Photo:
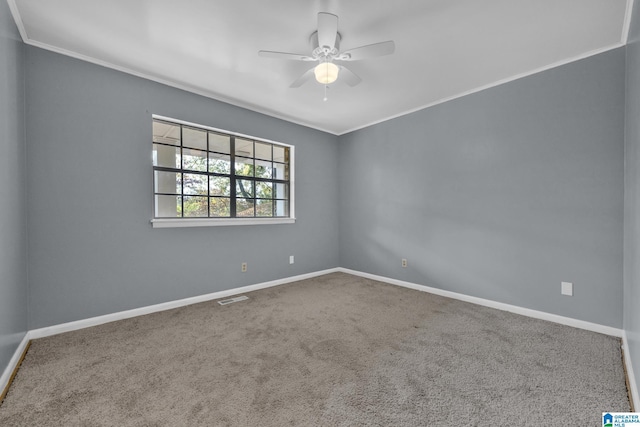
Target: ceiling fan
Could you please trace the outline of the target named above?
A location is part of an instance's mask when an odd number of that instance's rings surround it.
[[[392,54],[395,49],[394,41],[386,41],[359,47],[342,52],[340,52],[341,35],[338,31],[338,16],[329,13],[319,12],[318,17],[318,23],[317,30],[311,35],[310,40],[312,51],[310,55],[261,50],[257,53],[263,57],[312,62],[318,62],[318,64],[307,71],[290,85],[291,88],[298,88],[314,76],[318,82],[326,86],[336,81],[340,75],[341,79],[350,86],[355,86],[361,82],[361,78],[343,65],[337,65],[333,61],[354,61]]]

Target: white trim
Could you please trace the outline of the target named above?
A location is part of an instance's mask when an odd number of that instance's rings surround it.
[[[14,0],[7,0],[24,43],[70,57],[132,75],[209,98],[232,105],[309,128],[318,130],[332,135],[339,136],[400,117],[440,104],[513,81],[528,76],[618,48],[626,44],[623,29],[622,42],[559,61],[548,65],[475,88],[390,116],[364,124],[360,126],[342,131],[332,130],[316,125],[252,104],[180,83],[161,78],[145,73],[137,71],[88,56],[37,41],[29,39],[17,7]],[[634,0],[627,0],[627,12],[623,26],[627,26]]]
[[[627,336],[626,331],[623,331],[622,338],[622,342],[624,354],[624,361],[629,381],[630,392],[634,407],[635,412],[640,412],[640,395],[636,381],[633,368],[631,356],[629,348]]]
[[[21,357],[27,345],[31,338],[30,333],[26,331],[25,335],[17,348],[14,353],[3,373],[0,377],[0,395],[5,388],[6,388],[8,384],[12,374],[20,360]]]
[[[442,296],[496,309],[556,323],[617,337],[623,337],[623,330],[616,328],[575,319],[544,312],[498,302],[444,290],[399,280],[339,267],[339,271],[350,274],[395,285]]]
[[[101,60],[85,55],[33,40],[28,38],[26,32],[21,34],[24,44],[29,45],[100,66],[111,69],[151,81],[199,95],[231,105],[291,123],[318,130],[333,135],[339,135],[334,131],[308,123],[304,121],[260,107],[250,103],[242,101],[188,85],[161,78],[147,73],[136,71],[126,67]]]
[[[28,36],[22,20],[17,6],[14,0],[7,0],[8,5],[17,27],[21,37],[22,37],[23,41],[28,40]]]
[[[397,114],[337,133],[335,134],[339,136],[378,124],[441,104],[469,95],[526,77],[555,68],[593,56],[624,46],[624,43],[615,43],[615,44],[578,55],[538,68],[518,74],[478,87],[447,97],[435,101],[412,109],[401,112]]]
[[[399,280],[339,267],[256,284],[168,302],[110,314],[37,329],[29,331],[29,339],[35,339],[40,338],[120,320],[185,306],[197,303],[221,298],[311,278],[335,272],[341,272],[411,289],[434,294],[522,315],[617,337],[622,338],[624,331],[620,329],[544,312],[462,294]]]
[[[628,41],[631,28],[632,15],[634,4],[634,0],[627,0],[625,13],[622,32],[621,43],[624,45],[626,45]]]
[[[284,146],[289,148],[293,148],[293,146],[289,144],[258,137],[209,126],[191,122],[186,121],[156,114],[152,114],[152,119],[154,119],[171,122],[176,124],[180,124],[186,126],[198,128],[205,130],[232,135],[237,137],[259,141],[281,146]]]
[[[295,146],[289,144],[222,129],[155,114],[152,114],[152,119],[201,129],[225,134],[288,148],[289,150],[289,179],[288,183],[289,187],[289,217],[265,218],[154,218],[150,220],[153,228],[173,228],[196,227],[225,226],[235,226],[277,224],[290,224],[295,223]]]
[[[276,286],[288,283],[315,277],[339,271],[338,268],[329,269],[251,285],[225,290],[203,295],[129,310],[51,326],[29,331],[29,339],[36,339],[95,326],[116,321],[176,308],[207,301],[223,298],[230,296]]]
[[[629,378],[630,392],[637,412],[640,407],[640,396],[635,379],[626,333],[624,330],[539,311],[435,288],[349,269],[340,267],[290,277],[183,299],[95,317],[37,329],[29,330],[18,347],[0,379],[0,391],[5,388],[29,340],[41,338],[125,319],[222,298],[316,277],[335,272],[341,272],[411,289],[434,294],[488,307],[595,332],[622,338],[622,343],[624,350],[624,361]]]
[[[218,219],[203,218],[199,219],[183,218],[178,218],[174,219],[150,219],[153,228],[174,228],[195,227],[218,226],[236,226],[255,225],[278,224],[290,224],[295,223],[295,218],[240,218]]]
[[[289,218],[295,222],[295,215],[296,217],[295,206],[296,202],[295,191],[295,146],[291,145],[289,147],[290,154],[289,163]]]

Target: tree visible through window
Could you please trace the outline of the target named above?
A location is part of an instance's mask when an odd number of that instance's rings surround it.
[[[290,166],[291,146],[264,141],[165,120],[153,119],[154,218],[260,218],[289,217],[290,205]]]

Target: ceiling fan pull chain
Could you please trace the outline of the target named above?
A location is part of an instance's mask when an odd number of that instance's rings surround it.
[[[324,85],[324,96],[323,101],[327,101],[328,98],[327,93],[329,87],[327,86],[329,85]]]

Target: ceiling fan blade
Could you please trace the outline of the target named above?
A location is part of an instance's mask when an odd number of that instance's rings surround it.
[[[290,85],[290,88],[297,88],[301,86],[309,80],[314,76],[314,72],[315,66],[307,71]]]
[[[268,58],[285,59],[289,60],[308,61],[315,61],[315,59],[306,55],[297,54],[291,53],[268,51],[261,50],[258,53],[259,56]]]
[[[359,47],[344,52],[334,59],[336,60],[347,61],[352,61],[387,55],[394,53],[395,49],[395,43],[392,41],[387,41]]]
[[[331,51],[335,46],[338,29],[338,16],[328,13],[320,12],[318,15],[318,27],[317,31],[318,37],[318,43],[319,47],[328,47]]]
[[[347,68],[343,66],[339,66],[340,70],[339,78],[341,79],[350,86],[355,86],[359,84],[362,80],[360,77]]]

